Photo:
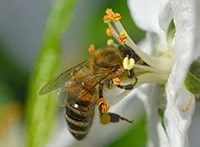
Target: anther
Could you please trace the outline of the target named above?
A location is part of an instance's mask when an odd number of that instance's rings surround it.
[[[110,46],[112,46],[114,42],[112,39],[108,39],[107,41],[107,45]]]
[[[111,26],[110,26],[106,29],[106,33],[108,36],[112,36],[114,32]]]
[[[107,15],[105,15],[103,19],[104,21],[104,23],[108,23],[108,22],[112,21],[112,17],[111,17]]]
[[[113,13],[112,9],[106,9],[106,14],[110,17],[112,18],[114,15],[114,11]]]
[[[122,31],[118,37],[118,38],[120,42],[125,42],[123,41],[127,40],[128,36],[127,38],[127,34],[125,30],[123,31]]]
[[[88,51],[91,55],[94,54],[95,50],[94,44],[91,44],[88,49]]]
[[[121,19],[121,15],[119,13],[115,13],[113,17],[113,21],[115,22]]]

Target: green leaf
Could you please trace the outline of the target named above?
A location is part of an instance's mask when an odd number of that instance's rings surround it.
[[[44,147],[47,143],[50,136],[53,124],[56,118],[57,106],[55,98],[55,95],[51,95],[53,94],[43,96],[39,96],[38,93],[42,86],[54,77],[56,73],[56,70],[59,64],[61,50],[60,45],[60,40],[64,31],[66,31],[71,21],[72,16],[75,7],[77,3],[77,0],[72,1],[68,0],[54,0],[52,7],[50,11],[41,46],[39,55],[33,73],[30,83],[28,98],[26,107],[27,131],[27,147]]]
[[[198,95],[196,94],[200,94],[200,57],[199,57],[191,64],[190,69],[188,73],[184,82],[186,88],[192,93]]]

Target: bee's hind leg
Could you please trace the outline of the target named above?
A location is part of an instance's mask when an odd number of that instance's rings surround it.
[[[99,107],[98,108],[100,120],[100,123],[106,125],[106,124],[119,122],[121,120],[127,121],[127,122],[131,123],[134,121],[131,121],[125,118],[120,116],[120,115],[113,113],[108,112],[109,108],[109,105],[106,103],[104,98],[103,97],[103,91],[102,93],[103,88],[103,84],[100,84],[99,87],[99,97],[96,103]]]
[[[126,118],[120,116],[120,115],[113,113],[108,112],[106,113],[100,113],[99,115],[100,119],[100,123],[104,125],[111,123],[116,123],[120,121],[121,120],[125,121],[129,123],[132,123],[133,121],[132,119],[131,121]]]

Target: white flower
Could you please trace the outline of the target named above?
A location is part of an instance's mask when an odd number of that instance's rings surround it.
[[[196,50],[193,45],[194,37],[193,39],[194,31],[194,17],[195,13],[194,8],[194,1],[182,0],[163,0],[165,1],[157,0],[150,1],[146,0],[129,0],[129,4],[130,10],[134,19],[138,26],[150,33],[153,32],[157,34],[161,42],[160,50],[166,49],[165,43],[166,39],[163,38],[163,33],[165,34],[171,20],[173,18],[175,26],[176,31],[175,36],[173,40],[172,47],[174,51],[173,62],[173,66],[166,87],[167,102],[167,106],[165,112],[165,119],[166,129],[170,145],[171,146],[181,147],[188,146],[188,131],[191,121],[192,116],[194,111],[194,95],[189,92],[183,85],[183,81],[190,65],[194,58],[200,55]],[[187,109],[187,106],[191,108],[185,113],[183,110]],[[150,12],[152,9],[155,13],[153,14]]]
[[[194,48],[193,44],[194,39],[197,43],[199,38],[193,39],[194,31],[194,0],[150,0],[129,0],[128,3],[131,13],[135,22],[139,27],[147,32],[146,38],[138,47],[130,38],[121,24],[118,19],[112,23],[107,24],[114,30],[113,35],[122,45],[126,44],[134,50],[149,66],[135,65],[133,68],[148,71],[148,73],[140,75],[138,78],[138,83],[136,87],[141,86],[131,93],[122,101],[111,107],[111,111],[123,113],[124,109],[130,112],[128,115],[132,116],[138,114],[138,109],[140,107],[138,99],[143,101],[148,118],[148,146],[160,146],[183,147],[188,146],[188,130],[190,126],[191,120],[194,110],[195,104],[194,99],[194,95],[189,92],[183,85],[184,79],[190,65],[194,58],[200,55],[200,51],[194,49],[199,47],[199,43]],[[95,122],[92,131],[84,141],[77,143],[71,136],[67,135],[67,126],[65,124],[65,129],[62,128],[60,135],[56,137],[52,143],[48,146],[63,146],[70,145],[77,146],[75,145],[88,146],[86,147],[93,146],[102,145],[115,137],[123,130],[115,129],[116,126],[110,125],[109,127],[103,126],[99,127],[99,122]],[[158,107],[156,97],[161,97],[163,88],[152,84],[140,86],[145,83],[151,83],[151,82],[163,85],[165,85],[165,90],[167,99],[167,103],[164,117],[167,135],[161,125],[161,122],[157,112]],[[176,31],[172,42],[169,42],[167,32],[169,25],[173,18]],[[127,94],[127,92],[119,92],[119,89],[115,95],[115,103]],[[151,56],[139,49],[146,49],[155,54],[156,56]],[[118,124],[118,127],[125,128],[124,124]],[[108,92],[107,95],[114,95]]]

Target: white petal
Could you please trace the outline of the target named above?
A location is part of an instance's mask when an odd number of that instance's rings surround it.
[[[169,78],[167,88],[166,88],[168,104],[166,109],[165,116],[167,122],[166,126],[169,134],[169,139],[172,146],[183,147],[188,145],[187,139],[188,129],[190,125],[194,109],[194,100],[193,100],[189,110],[186,112],[182,111],[186,105],[183,103],[188,103],[189,100],[195,96],[190,93],[182,86],[185,75],[187,72],[188,67],[191,63],[194,58],[200,55],[199,32],[200,32],[199,23],[199,17],[197,17],[200,14],[196,11],[196,18],[197,25],[196,30],[194,30],[195,26],[194,25],[194,5],[193,0],[190,1],[186,0],[171,0],[171,2],[173,13],[174,23],[175,21],[176,32],[174,41],[175,59],[176,59],[173,67],[172,72]],[[196,5],[197,9],[196,10],[199,10],[199,5]],[[197,34],[195,36],[194,32]]]
[[[194,113],[193,119],[190,130],[189,131],[189,146],[193,147],[194,146],[198,146],[200,143],[199,137],[200,135],[200,129],[199,125],[200,123],[200,119],[199,115],[200,113],[200,109],[199,105],[198,105],[195,110],[195,115]],[[195,10],[195,21],[196,19],[195,28],[195,37],[194,41],[195,41],[194,45],[194,49],[196,49],[196,55],[195,53],[194,58],[200,55],[200,16],[199,18],[200,10],[200,1],[198,0],[196,0],[195,7],[196,5]]]
[[[194,10],[192,0],[188,1],[189,0],[171,0],[172,11],[176,30],[175,37],[173,41],[172,48],[174,49],[175,55],[174,59],[175,59],[174,65],[172,71],[173,71],[171,77],[175,77],[172,80],[176,90],[177,89],[183,84],[182,83],[184,79],[187,72],[188,67],[191,63],[193,58],[194,50],[193,46],[194,26]]]
[[[168,100],[172,100],[170,102],[168,101],[167,107],[165,111],[165,122],[166,128],[171,146],[174,147],[174,146],[179,147],[187,147],[188,145],[188,130],[190,126],[195,106],[194,95],[189,92],[186,88],[182,86],[175,94],[173,85],[170,84],[171,81],[170,80],[168,86],[166,90]],[[186,113],[184,110],[187,106],[189,103],[192,98],[192,102],[188,111]]]
[[[162,87],[154,84],[145,84],[147,85],[142,85],[149,88],[147,92],[144,93],[144,92],[137,90],[137,94],[140,95],[140,99],[143,101],[147,115],[147,119],[148,123],[147,125],[148,133],[148,147],[168,147],[169,145],[166,135],[162,126],[161,125],[160,117],[158,114],[158,110],[157,99],[159,99],[162,97],[164,90]]]
[[[139,27],[144,30],[151,32],[159,32],[160,30],[160,28],[158,20],[158,16],[161,3],[162,0],[128,0],[128,4],[130,12],[132,16],[132,17],[137,25]]]
[[[171,4],[169,0],[163,0],[163,2],[162,2],[159,14],[159,23],[161,28],[165,31],[167,31],[169,25],[172,19],[172,11]]]
[[[198,0],[196,0],[195,3],[195,9],[194,7],[195,11],[195,37],[194,42],[195,40],[194,45],[194,49],[196,49],[194,54],[194,58],[198,57],[200,54],[200,16],[199,18],[200,10],[200,1]]]

